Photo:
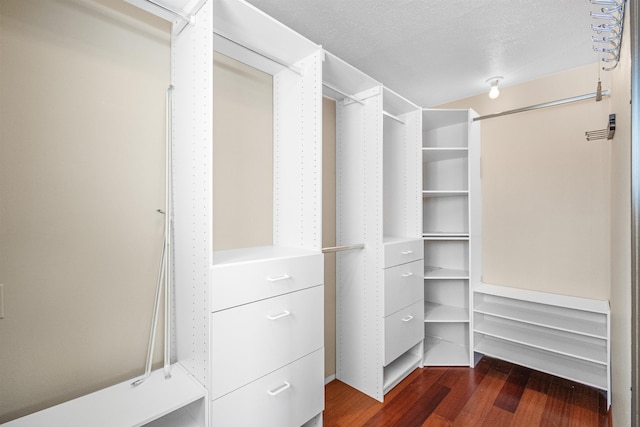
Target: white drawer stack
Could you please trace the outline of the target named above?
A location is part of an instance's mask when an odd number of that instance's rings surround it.
[[[322,412],[324,405],[323,303],[323,256],[318,253],[271,247],[250,250],[226,251],[222,256],[226,263],[214,263],[212,295],[210,372],[211,426],[300,426]]]
[[[410,239],[388,239],[384,246],[384,308],[383,312],[384,334],[384,389],[385,393],[394,386],[411,371],[421,365],[421,349],[417,349],[424,337],[423,309],[424,301],[424,291],[422,279],[422,257],[423,249],[422,240]]]

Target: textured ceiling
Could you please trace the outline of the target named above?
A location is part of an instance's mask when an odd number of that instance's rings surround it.
[[[504,76],[503,87],[596,61],[598,57],[592,48],[589,10],[597,10],[586,0],[282,0],[249,0],[247,1],[324,48],[420,106],[427,107],[488,91],[487,78],[498,75]]]

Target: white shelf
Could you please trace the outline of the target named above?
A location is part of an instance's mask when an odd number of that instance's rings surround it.
[[[485,336],[476,340],[475,351],[487,355],[544,372],[608,391],[607,376],[607,370],[606,366],[564,356],[538,349]]]
[[[464,308],[440,304],[429,301],[424,301],[424,321],[430,323],[444,323],[442,322],[451,323],[457,322],[462,323],[469,323],[469,314],[468,310]]]
[[[384,375],[383,384],[384,394],[385,394],[409,374],[409,373],[421,365],[421,356],[410,351],[408,351],[384,368]]]
[[[148,379],[139,386],[133,387],[131,380],[115,385],[10,422],[2,425],[6,427],[45,427],[52,426],[81,427],[103,425],[128,427],[133,426],[141,426],[166,416],[198,400],[206,398],[206,392],[203,386],[197,381],[179,364],[173,364],[171,379],[165,379],[162,369],[154,371]],[[184,423],[174,425],[189,425],[189,420]]]
[[[425,353],[423,363],[426,366],[470,366],[469,356],[470,354],[469,347],[465,345],[461,345],[443,340],[438,338],[427,335],[425,338]]]
[[[437,279],[453,279],[464,280],[469,279],[469,270],[462,270],[450,269],[433,266],[424,266],[424,279],[428,279],[432,280]]]
[[[541,310],[537,310],[523,307],[513,307],[505,304],[485,301],[478,304],[474,310],[475,312],[490,315],[496,317],[528,323],[534,325],[555,329],[597,338],[607,339],[607,328],[606,324],[568,316],[564,316],[559,314]]]
[[[463,232],[424,232],[423,235],[424,240],[469,240],[469,233]]]
[[[466,147],[426,147],[422,148],[423,160],[424,163],[436,162],[468,157],[469,149]]]
[[[443,197],[464,196],[468,196],[469,192],[468,190],[424,190],[422,193],[424,198],[437,197]]]
[[[250,263],[254,261],[272,259],[270,260],[290,258],[302,256],[306,256],[319,252],[303,249],[279,246],[260,246],[258,247],[253,247],[219,251],[214,251],[212,255],[213,266],[243,263]]]
[[[593,343],[586,343],[584,339],[580,339],[580,336],[572,336],[566,333],[559,334],[548,330],[537,330],[530,327],[525,327],[512,323],[508,324],[504,321],[500,322],[493,321],[486,319],[480,322],[476,318],[475,332],[512,342],[551,352],[560,354],[604,365],[607,365],[607,347],[605,338],[601,340],[601,345],[593,345]]]

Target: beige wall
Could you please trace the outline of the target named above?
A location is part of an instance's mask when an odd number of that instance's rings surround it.
[[[164,99],[170,76],[169,25],[119,0],[1,0],[0,5],[0,241],[0,282],[5,284],[5,318],[0,320],[0,423],[143,373],[162,241],[163,217],[155,211],[164,205]],[[161,361],[162,339],[157,340],[156,361]]]
[[[631,147],[631,78],[629,13],[627,15],[622,50],[622,57],[619,66],[611,72],[611,85],[613,92],[611,100],[611,112],[617,113],[616,132],[611,148],[611,310],[612,357],[613,419],[615,426],[631,426],[631,264],[631,171],[630,167]]]
[[[213,240],[214,250],[234,249],[273,244],[273,81],[272,76],[221,54],[214,54],[213,140]]]
[[[606,128],[611,101],[607,98],[600,102],[588,101],[484,120],[481,129],[482,138],[483,258],[483,280],[487,283],[597,299],[609,299],[610,265],[610,163],[611,141],[585,141],[584,131]],[[597,80],[597,64],[589,65],[521,84],[502,88],[500,97],[493,101],[483,94],[443,106],[450,108],[472,108],[482,115],[595,92]],[[609,88],[609,74],[602,73],[603,88]]]
[[[336,245],[336,101],[328,98],[323,98],[323,157],[322,161],[323,197],[322,203],[323,207],[322,223],[323,237],[322,247],[331,247]],[[325,324],[325,379],[335,375],[336,371],[336,259],[335,252],[324,256]]]

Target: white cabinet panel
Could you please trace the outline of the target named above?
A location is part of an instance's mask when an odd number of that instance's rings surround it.
[[[423,317],[423,302],[419,301],[384,318],[384,364],[385,366],[407,351],[416,344],[423,339],[423,332],[424,328]]]
[[[252,261],[247,261],[214,266],[212,270],[213,280],[211,299],[212,312],[310,287],[319,285],[323,283],[323,254],[318,253],[313,255],[294,257],[268,258]]]
[[[324,362],[323,350],[319,350],[212,402],[210,416],[212,426],[221,427],[299,427],[311,418],[310,414],[318,414],[324,409],[324,380],[322,375]]]
[[[254,380],[318,349],[323,347],[323,309],[324,287],[316,287],[213,313],[211,317],[211,329],[212,343],[211,350],[212,372],[210,397],[214,399],[232,391]]]
[[[387,316],[412,303],[422,300],[424,291],[422,274],[423,266],[422,260],[421,260],[388,268],[384,270],[384,285],[385,289],[384,293],[385,297],[384,302],[384,316]]]

